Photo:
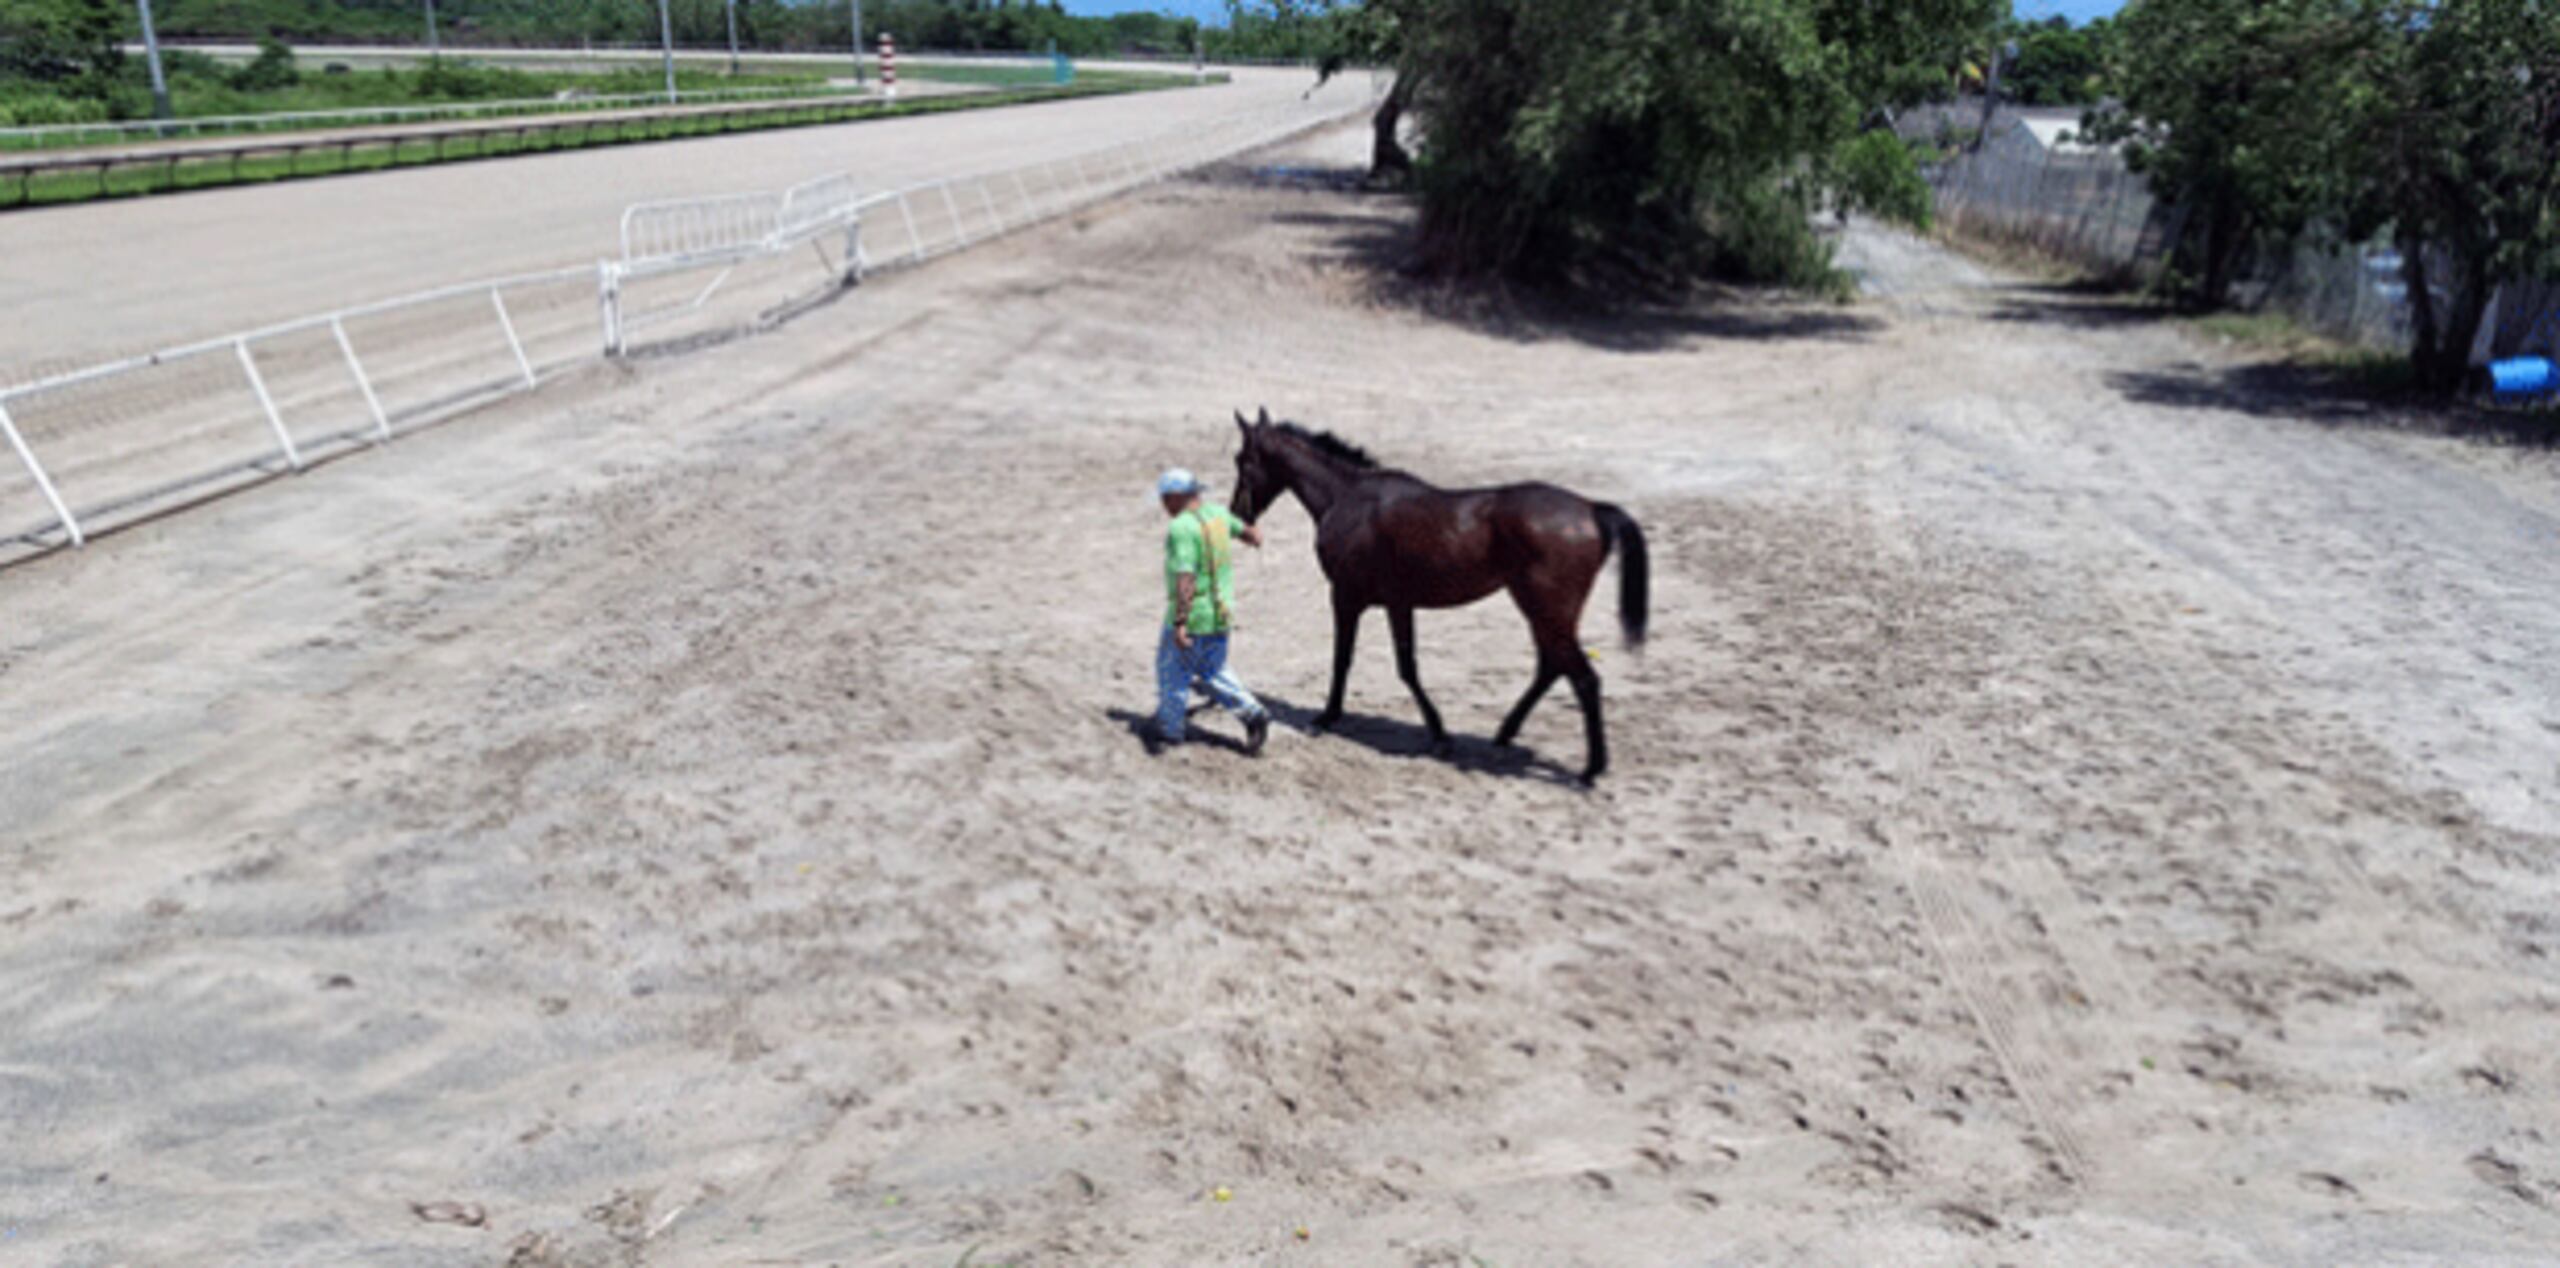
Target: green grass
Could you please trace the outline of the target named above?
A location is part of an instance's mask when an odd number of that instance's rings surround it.
[[[312,110],[421,110],[383,123],[440,123],[440,119],[479,124],[580,113],[586,110],[630,110],[633,102],[605,102],[595,97],[647,97],[664,91],[663,71],[628,69],[610,74],[569,74],[565,72],[503,72],[584,90],[588,96],[562,102],[543,101],[544,89],[472,97],[459,89],[444,97],[396,97],[370,87],[337,95],[316,95],[310,77],[293,89],[247,95],[225,88],[222,95],[178,95],[177,118],[219,118],[266,113],[308,113]],[[834,94],[821,74],[704,73],[704,69],[677,69],[676,86],[682,92],[721,92],[725,90],[803,90],[807,98]],[[1190,85],[1190,77],[1168,72],[1094,72],[1078,75],[1069,92],[1124,92]],[[0,138],[0,151],[40,151],[53,154],[149,141],[145,130],[120,133],[84,133],[32,142],[25,138]],[[217,128],[189,128],[173,136],[282,136],[344,125],[321,120],[317,123],[248,123]],[[482,113],[470,106],[494,100],[536,102],[518,113]],[[1050,71],[1041,69],[1015,87],[1050,87]],[[338,79],[397,79],[399,72],[358,72]],[[1230,79],[1222,72],[1207,78],[1211,85],[1222,85]],[[908,75],[913,79],[941,79],[928,73]],[[753,106],[753,96],[736,103]]]
[[[282,155],[194,155],[109,169],[103,176],[94,168],[40,173],[15,181],[0,175],[0,208],[64,204],[432,164],[742,132],[909,116],[1182,86],[1189,81],[1087,83],[1083,76],[1073,86],[921,98],[886,103],[874,101],[816,103],[715,115],[700,114],[620,119],[559,119],[528,123],[525,136],[508,133],[448,139],[439,147],[432,139],[404,138]]]
[[[959,62],[955,63],[909,62],[898,67],[902,79],[935,82],[998,85],[1027,85],[1052,83],[1054,76],[1052,66],[1045,64]],[[1079,84],[1089,76],[1080,71],[1075,78]]]
[[[171,83],[173,103],[180,117],[192,117],[425,106],[546,98],[563,91],[603,96],[649,95],[664,92],[664,71],[656,66],[627,66],[603,72],[523,70],[451,58],[431,71],[386,69],[330,74],[305,69],[294,86],[258,91],[238,90],[217,76],[181,75]],[[713,69],[679,68],[676,77],[680,91],[703,92],[734,88],[819,88],[827,76],[805,70],[795,73],[744,73],[733,78]]]
[[[527,101],[526,114],[551,114],[630,106],[591,99],[658,95],[664,91],[664,71],[656,65],[625,65],[587,70],[527,70],[456,57],[418,68],[370,68],[329,75],[302,61],[298,83],[255,91],[233,83],[238,71],[200,54],[173,51],[170,81],[175,116],[181,120],[338,111],[393,110],[423,111],[402,121],[431,121],[441,118],[501,119],[468,108],[499,101]],[[677,87],[686,94],[749,90],[824,96],[835,73],[824,67],[746,59],[737,75],[696,63],[676,70]],[[46,97],[45,87],[0,79],[0,124],[13,109],[31,120],[148,120],[148,92],[139,80],[116,86],[111,101],[72,101]],[[1052,85],[1048,66],[912,64],[900,72],[910,80],[1024,88]],[[0,136],[0,151],[55,150],[130,144],[149,135],[138,131],[65,133],[42,140]],[[1187,84],[1189,77],[1169,72],[1097,71],[1077,74],[1073,87],[1105,90]],[[177,135],[277,134],[343,125],[322,121],[189,129]],[[562,91],[579,94],[567,101],[551,100]]]
[[[2296,319],[2282,312],[2226,312],[2184,318],[2181,323],[2194,335],[2262,357],[2324,372],[2378,396],[2410,392],[2415,388],[2414,369],[2407,356],[2345,342],[2309,329]]]
[[[385,86],[385,81],[416,81],[397,72],[371,72],[329,77],[311,76],[292,88],[249,93],[219,85],[193,90],[183,77],[172,85],[175,114],[180,120],[330,111],[401,110],[421,112],[385,122],[428,122],[443,118],[499,119],[507,116],[468,109],[484,102],[519,100],[531,103],[524,113],[531,116],[630,107],[629,102],[600,102],[592,98],[654,95],[663,92],[663,75],[654,71],[647,75],[508,74],[504,81],[436,80],[425,91]],[[756,89],[824,95],[825,78],[812,75],[721,75],[696,71],[678,72],[679,89],[686,92]],[[0,151],[57,151],[131,144],[150,137],[146,130],[68,133],[44,139],[0,138]],[[295,122],[274,125],[257,124],[187,129],[174,135],[213,136],[255,133],[265,135],[346,125],[329,121]],[[585,94],[562,103],[548,99],[564,88]]]

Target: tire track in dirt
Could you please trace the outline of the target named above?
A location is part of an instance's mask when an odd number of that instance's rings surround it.
[[[2074,1038],[2070,1024],[2036,1001],[2031,991],[2009,989],[2001,969],[2033,958],[2000,932],[2003,903],[1977,882],[1962,881],[1939,839],[1948,835],[1910,792],[1931,786],[1948,763],[1944,716],[1923,706],[1906,710],[1913,729],[1885,745],[1879,764],[1901,791],[1900,814],[1923,821],[1910,833],[1881,829],[1922,920],[1932,952],[2051,1147],[2069,1180],[2086,1187],[2098,1182],[2098,1169],[2067,1107],[2081,1102],[2065,1069],[2089,1070],[2099,1060]],[[1911,594],[1904,581],[1926,570],[1914,517],[1890,496],[1884,474],[1893,459],[1878,440],[1891,434],[1869,427],[1853,438],[1854,460],[1864,475],[1854,510],[1881,565],[1877,578],[1893,605],[1883,646],[1899,649],[1909,640],[1963,639],[1933,617],[1943,598]],[[2101,1031],[2100,1052],[2119,1058],[2129,1051],[2108,1020],[2135,998],[2119,975],[2100,986],[2089,954],[2077,945],[2089,923],[2057,874],[2021,865],[2000,831],[1980,834],[1995,867],[2012,881],[2018,896],[2005,907],[2030,914],[2042,951],[2093,1007],[2084,1022]],[[1865,392],[1869,416],[1885,414],[1894,390],[1889,376],[1878,376]],[[1896,665],[1887,671],[1887,689],[1910,687],[1928,667]]]
[[[1926,425],[1913,429],[1922,439],[1948,442],[1965,466],[1998,474],[2007,505],[1985,521],[2038,532],[2091,531],[2130,563],[2106,564],[2102,553],[2064,569],[2063,587],[2093,608],[2088,618],[2152,677],[2177,674],[2173,689],[2222,706],[2191,721],[2208,739],[2191,753],[2203,794],[2256,829],[2240,840],[2277,846],[2192,855],[2185,840],[2164,840],[2170,865],[2200,884],[2194,901],[2222,921],[2217,901],[2246,921],[2201,953],[2153,961],[2239,1006],[2238,1031],[2202,1026],[2186,1068],[2194,1077],[2249,1093],[2252,1114],[2283,1116],[2277,1105],[2314,1090],[2354,1100],[2366,1091],[2318,1077],[2286,1048],[2285,1012],[2295,1003],[2377,988],[2357,985],[2358,959],[2319,950],[2308,922],[2327,920],[2374,932],[2386,962],[2378,990],[2399,989],[2430,1030],[2467,1034],[2494,1030],[2488,1019],[2465,1017],[2484,999],[2476,970],[2498,962],[2496,932],[2445,904],[2438,888],[2409,877],[2388,894],[2359,855],[2358,834],[2313,827],[2343,813],[2384,828],[2421,823],[2454,830],[2456,844],[2482,830],[2367,771],[2396,765],[2378,754],[2342,755],[2325,733],[2306,752],[2301,734],[2283,749],[2283,682],[2257,672],[2264,657],[2221,652],[2216,624],[2181,625],[2164,613],[2235,610],[2257,624],[2278,626],[2278,610],[2245,576],[2227,572],[2228,554],[2249,561],[2189,504],[2213,490],[2192,491],[2171,462],[2176,446],[2125,438],[2120,427],[2093,437],[2079,415],[2036,403],[2079,398],[2096,388],[2058,384],[1976,403],[1959,435]],[[2043,848],[2009,849],[1995,832],[1988,839],[2025,907],[2051,919],[2054,945],[2081,983],[2101,982],[2120,1000],[2142,998],[2071,897],[2072,882]],[[2338,900],[2301,915],[2274,911],[2289,856],[2328,879]],[[2122,497],[2148,490],[2171,490],[2162,508],[2182,521],[2168,542],[2125,517]],[[2466,947],[2446,961],[2427,925],[2458,934]],[[2157,1178],[2209,1202],[2219,1195],[2176,1173]],[[2240,1060],[2241,1033],[2264,1045],[2255,1061]],[[2517,973],[2506,979],[2529,993],[2537,979]],[[2163,600],[2165,593],[2203,587],[2191,600]],[[2328,1191],[2355,1198],[2355,1187],[2340,1181]],[[2513,1077],[2490,1066],[2481,1080]],[[2281,541],[2291,528],[2279,523],[2269,529]],[[2065,365],[2020,351],[2023,360]]]

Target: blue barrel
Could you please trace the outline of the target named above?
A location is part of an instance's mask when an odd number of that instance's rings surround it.
[[[2538,395],[2560,391],[2560,370],[2551,359],[2543,357],[2516,357],[2492,362],[2487,366],[2493,393],[2500,396]]]

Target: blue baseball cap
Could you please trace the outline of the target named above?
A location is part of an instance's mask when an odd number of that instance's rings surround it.
[[[1187,496],[1197,494],[1203,491],[1202,483],[1187,469],[1176,467],[1166,470],[1158,479],[1156,487],[1159,496]]]

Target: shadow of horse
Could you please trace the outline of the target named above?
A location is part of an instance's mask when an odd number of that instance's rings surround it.
[[[1346,710],[1325,738],[1349,741],[1386,757],[1441,758],[1457,769],[1473,774],[1538,780],[1589,791],[1578,773],[1522,746],[1495,746],[1488,740],[1452,736],[1446,754],[1436,753],[1433,739],[1426,726],[1398,719]],[[1318,735],[1314,723],[1320,712],[1271,694],[1257,696],[1277,721],[1303,737]]]
[[[1451,750],[1442,759],[1460,771],[1497,777],[1537,780],[1587,792],[1588,788],[1575,772],[1524,747],[1496,747],[1488,741],[1453,737]],[[1428,730],[1419,724],[1348,710],[1326,738],[1353,742],[1382,756],[1397,758],[1429,758],[1438,756]],[[1269,694],[1257,696],[1279,726],[1302,737],[1313,738],[1317,711]],[[1144,743],[1154,726],[1154,716],[1115,707],[1106,709],[1105,716],[1124,727],[1135,741]],[[1241,740],[1193,726],[1187,740],[1244,757]],[[1195,699],[1189,710],[1193,716],[1216,709],[1213,703]]]

